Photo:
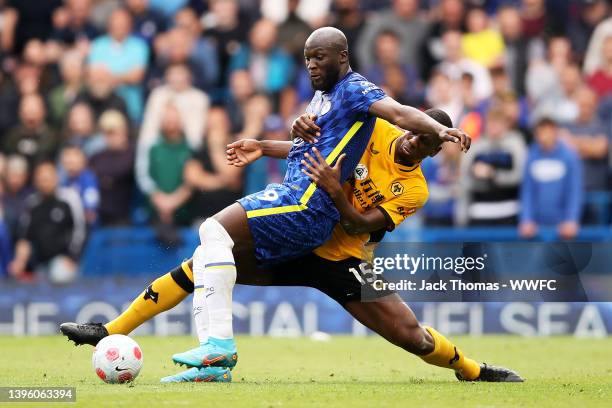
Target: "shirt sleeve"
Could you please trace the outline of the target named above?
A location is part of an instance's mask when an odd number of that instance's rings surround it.
[[[393,199],[383,203],[377,207],[387,217],[387,231],[393,231],[394,228],[400,224],[407,218],[411,216],[424,205],[428,197],[427,187],[418,185],[411,188],[404,192],[400,195]]]
[[[348,104],[349,109],[363,114],[367,114],[370,107],[373,103],[386,97],[386,95],[383,90],[376,85],[366,80],[359,81],[352,81],[347,84],[343,97],[343,101]]]

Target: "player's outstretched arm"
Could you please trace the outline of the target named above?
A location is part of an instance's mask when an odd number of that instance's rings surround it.
[[[305,153],[306,160],[302,160],[303,169],[302,170],[315,183],[329,194],[338,210],[340,214],[340,223],[347,232],[352,235],[377,231],[387,227],[387,219],[382,212],[375,209],[361,213],[350,203],[340,183],[340,175],[342,162],[347,155],[341,154],[333,167],[329,166],[323,157],[317,149],[313,146],[311,154]]]
[[[226,156],[227,164],[238,167],[243,167],[259,159],[260,157],[265,156],[282,159],[287,157],[293,143],[289,141],[263,140],[261,141],[253,139],[243,139],[227,145]]]
[[[461,146],[464,151],[468,148],[469,138],[461,129],[449,128],[441,124],[423,112],[415,108],[401,104],[389,97],[384,98],[375,102],[369,107],[369,112],[375,116],[386,120],[401,128],[409,130],[416,133],[435,134],[444,142],[448,141],[456,143],[461,143]]]

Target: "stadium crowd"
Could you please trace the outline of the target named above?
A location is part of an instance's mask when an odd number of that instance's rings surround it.
[[[581,224],[610,224],[610,137],[612,133],[612,6],[605,0],[317,0],[0,0],[0,274],[26,281],[32,270],[59,276],[75,268],[89,232],[100,227],[152,224],[163,243],[177,242],[177,227],[189,226],[227,206],[240,196],[260,190],[266,184],[283,180],[283,161],[263,159],[243,170],[225,165],[225,144],[240,138],[288,139],[288,128],[313,96],[302,55],[304,42],[313,28],[331,24],[342,30],[349,40],[351,66],[403,104],[444,109],[474,140],[471,151],[463,156],[456,145],[446,144],[438,155],[422,163],[431,195],[421,214],[426,225],[515,225],[526,239],[537,234],[539,226],[553,225],[564,240],[574,238]]]

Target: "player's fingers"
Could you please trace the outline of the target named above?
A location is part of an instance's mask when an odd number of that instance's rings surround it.
[[[342,163],[345,159],[346,158],[346,154],[344,153],[340,155],[335,164],[333,168],[336,169],[341,169]]]
[[[313,169],[317,169],[321,166],[320,165],[315,159],[315,158],[306,152],[305,155],[305,156],[309,163],[308,163]]]
[[[305,160],[302,160],[301,163],[309,172],[314,174],[318,173],[315,167],[309,163]]]
[[[314,182],[317,182],[318,180],[318,179],[314,174],[310,173],[305,169],[300,170],[306,175]]]
[[[312,150],[316,157],[318,161],[318,163],[322,165],[325,164],[325,160],[323,156],[320,154],[319,150],[315,147],[313,147]]]
[[[452,130],[448,130],[448,131],[442,134],[441,137],[444,142],[448,142],[457,143],[459,142],[459,140],[452,132]]]
[[[470,149],[471,145],[471,137],[466,134],[465,145],[465,150],[466,152]]]
[[[320,136],[320,127],[313,121],[315,120],[310,118],[312,117],[306,117],[304,121],[312,131],[316,132],[316,136]],[[315,118],[317,117],[315,116],[314,116]]]
[[[308,143],[313,144],[318,142],[318,140],[314,135],[307,133],[303,133],[302,136],[301,136],[304,141]]]
[[[241,140],[230,143],[226,147],[228,150],[241,147],[243,143],[243,141]]]

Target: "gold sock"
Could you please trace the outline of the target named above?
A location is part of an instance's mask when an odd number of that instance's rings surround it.
[[[475,361],[465,356],[463,352],[441,334],[431,327],[423,327],[430,333],[434,340],[434,349],[430,354],[423,356],[419,356],[427,363],[441,367],[452,369],[458,372],[465,380],[473,380],[479,377],[480,371],[480,365]]]
[[[184,261],[181,266],[166,274],[158,278],[142,292],[120,316],[104,325],[109,334],[122,334],[127,335],[143,323],[158,314],[172,308],[186,298],[188,294],[193,292],[193,275],[188,263]]]

